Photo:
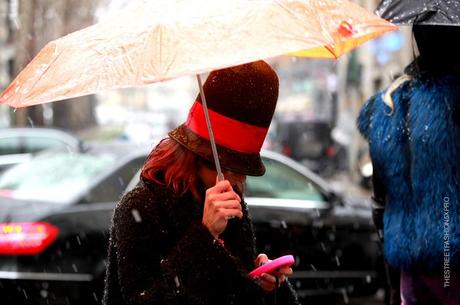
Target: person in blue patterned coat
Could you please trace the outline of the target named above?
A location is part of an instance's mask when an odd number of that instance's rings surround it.
[[[451,41],[460,39],[460,27],[415,25],[413,32],[420,54],[405,70],[405,74],[399,78],[387,89],[376,94],[365,103],[358,118],[358,129],[368,142],[374,170],[373,178],[374,194],[377,205],[384,209],[381,219],[375,219],[376,225],[382,226],[385,258],[400,282],[399,287],[394,287],[396,292],[400,288],[401,304],[410,305],[460,304],[460,58],[460,49],[455,44],[450,48]],[[393,295],[393,304],[399,303],[398,295]]]

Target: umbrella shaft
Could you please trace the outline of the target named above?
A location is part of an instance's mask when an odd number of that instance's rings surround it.
[[[200,74],[196,75],[199,87],[201,99],[204,111],[207,126],[213,155],[217,173],[218,181],[223,181],[224,177],[220,166],[220,163],[213,133],[211,123],[209,116],[206,100],[204,92]]]

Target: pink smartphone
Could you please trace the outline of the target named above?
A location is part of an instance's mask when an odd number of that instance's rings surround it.
[[[267,263],[263,265],[258,267],[249,273],[249,276],[252,278],[259,276],[263,273],[269,273],[279,268],[285,267],[289,267],[294,264],[295,260],[293,256],[291,255],[285,255],[270,261]]]

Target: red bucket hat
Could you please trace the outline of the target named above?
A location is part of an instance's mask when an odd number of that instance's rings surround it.
[[[275,71],[265,61],[258,61],[211,72],[203,86],[213,131],[215,138],[221,167],[239,174],[254,176],[261,176],[266,172],[260,156],[260,152],[273,116],[278,98],[279,82]],[[170,132],[169,136],[189,150],[213,163],[213,157],[201,99],[199,95],[191,108],[186,122]]]

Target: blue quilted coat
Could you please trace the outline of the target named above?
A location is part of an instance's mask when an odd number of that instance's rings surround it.
[[[384,253],[391,266],[408,272],[441,273],[446,259],[452,272],[460,271],[460,213],[459,209],[460,189],[460,76],[440,75],[433,77],[425,77],[422,82],[418,77],[403,84],[392,93],[394,112],[383,102],[383,92],[378,93],[368,100],[362,109],[358,119],[358,128],[369,143],[371,157],[374,165],[374,171],[378,173],[384,187],[385,199],[384,228]]]

